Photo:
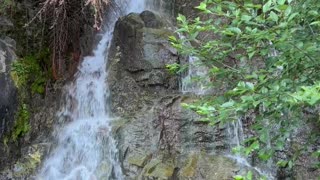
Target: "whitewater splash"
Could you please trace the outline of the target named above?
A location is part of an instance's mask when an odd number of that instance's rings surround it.
[[[109,12],[107,20],[108,24],[100,42],[94,51],[92,56],[85,57],[75,77],[75,81],[66,87],[66,101],[60,113],[60,121],[64,121],[63,125],[55,131],[56,145],[44,163],[36,179],[55,180],[86,180],[109,179],[115,179],[119,180],[124,179],[118,157],[118,152],[115,141],[111,135],[111,122],[110,113],[107,101],[110,95],[108,85],[105,81],[108,75],[106,68],[108,53],[112,38],[115,24],[118,18],[130,12],[142,12],[145,8],[146,0],[117,0],[110,6],[113,6]]]

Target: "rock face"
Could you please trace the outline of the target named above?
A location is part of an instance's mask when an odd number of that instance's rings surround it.
[[[11,78],[10,71],[11,73],[11,65],[14,60],[16,60],[15,49],[15,41],[13,40],[8,37],[4,37],[0,39],[0,139],[1,139],[3,135],[12,125],[14,119],[14,115],[15,111],[17,108],[17,90]],[[2,21],[1,24],[0,28],[2,28]]]
[[[195,18],[199,16],[199,11],[193,7],[199,6],[200,3],[204,1],[202,0],[175,0],[174,3],[174,7],[176,17],[178,14],[179,13],[184,15],[188,18]]]
[[[169,25],[157,15],[149,11],[138,14],[130,14],[120,19],[116,25],[113,42],[109,59],[109,76],[107,80],[109,84],[111,93],[111,108],[118,120],[114,122],[114,133],[119,143],[119,155],[123,165],[124,173],[127,179],[230,179],[239,169],[234,162],[218,154],[220,149],[225,149],[225,143],[219,140],[224,136],[220,129],[214,128],[199,121],[200,117],[194,113],[181,107],[181,103],[192,101],[192,97],[187,97],[180,94],[178,90],[178,77],[171,75],[167,71],[164,65],[180,61],[176,51],[170,45],[167,39],[173,33]]]

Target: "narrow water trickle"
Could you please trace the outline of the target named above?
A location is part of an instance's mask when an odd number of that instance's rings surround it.
[[[85,57],[81,64],[73,82],[66,87],[66,101],[60,113],[60,121],[64,124],[55,131],[56,144],[49,156],[45,161],[37,176],[37,179],[54,180],[86,180],[109,179],[115,179],[119,180],[124,179],[118,157],[118,152],[115,140],[111,137],[111,122],[110,113],[107,101],[110,95],[108,85],[106,81],[108,74],[107,69],[108,53],[111,42],[113,36],[114,26],[119,17],[132,12],[140,12],[147,8],[145,6],[147,0],[117,0],[110,6],[113,6],[108,14],[106,29],[92,56]]]
[[[209,89],[208,85],[209,85],[210,80],[208,74],[208,68],[200,63],[198,58],[193,56],[190,56],[186,59],[188,59],[188,71],[187,71],[185,76],[182,77],[181,90],[184,93],[193,93],[199,95],[203,95],[207,93]]]

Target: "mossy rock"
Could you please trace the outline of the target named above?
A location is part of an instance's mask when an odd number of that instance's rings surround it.
[[[166,180],[171,178],[173,176],[175,167],[172,163],[164,163],[159,160],[155,159],[157,160],[152,160],[151,162],[146,165],[143,171],[144,172],[143,176],[146,177],[156,179]]]
[[[119,118],[121,119],[116,119],[113,121],[112,121],[111,125],[112,123],[112,134],[116,135],[117,132],[128,123],[129,120],[125,118]]]
[[[233,179],[233,176],[240,170],[235,161],[229,159],[223,156],[218,156],[201,153],[197,154],[195,153],[190,155],[189,156],[185,162],[185,166],[182,167],[178,175],[181,180],[194,179],[218,180],[226,180]]]
[[[37,169],[41,163],[42,160],[46,152],[49,148],[49,145],[47,144],[36,144],[38,145],[29,146],[31,147],[27,148],[27,153],[14,165],[13,172],[13,177],[16,179],[28,177],[33,174],[34,174]]]
[[[190,155],[185,166],[181,169],[180,174],[181,177],[193,177],[195,176],[198,163],[198,159],[199,157],[195,154],[191,154],[193,155]]]
[[[152,156],[152,154],[139,154],[131,156],[128,159],[128,163],[132,165],[133,165],[143,168],[147,162]]]

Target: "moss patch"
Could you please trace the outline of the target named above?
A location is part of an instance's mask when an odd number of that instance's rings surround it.
[[[181,169],[180,174],[181,177],[193,177],[195,176],[198,162],[198,156],[196,154],[192,154],[192,156],[191,154],[187,160],[186,165]]]
[[[132,165],[135,165],[139,167],[144,167],[146,163],[152,156],[151,154],[147,154],[143,155],[138,155],[130,156],[128,159],[128,163]]]
[[[20,105],[18,112],[16,116],[16,119],[14,127],[11,133],[11,137],[13,141],[15,141],[20,137],[25,135],[30,129],[29,118],[30,120],[30,115],[28,107],[26,104],[21,104],[23,105]]]
[[[51,73],[47,70],[50,65],[50,54],[49,49],[45,49],[34,55],[29,55],[22,58],[13,63],[12,66],[11,76],[14,81],[16,86],[20,89],[25,88],[29,90],[34,94],[36,93],[40,94],[44,94],[45,90],[45,87],[47,80],[52,78]]]
[[[33,174],[40,164],[43,157],[44,149],[42,146],[35,145],[31,147],[30,148],[30,152],[23,158],[17,162],[14,166],[13,172],[13,176],[16,178],[26,177],[32,174]]]
[[[148,164],[146,165],[143,171],[145,171],[144,172],[143,176],[152,178],[161,179],[170,179],[173,175],[175,166],[171,163],[164,163],[159,160],[153,160]]]

